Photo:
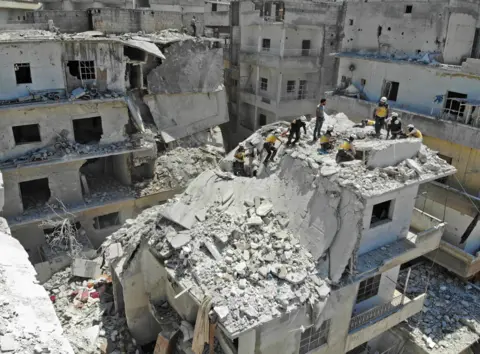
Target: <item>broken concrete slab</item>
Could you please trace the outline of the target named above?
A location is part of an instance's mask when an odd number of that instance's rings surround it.
[[[273,205],[270,203],[263,203],[257,208],[256,209],[256,214],[261,217],[268,215],[273,208]]]
[[[84,278],[94,279],[98,277],[102,274],[101,268],[101,264],[95,260],[89,260],[77,258],[73,260],[72,267],[72,275]]]
[[[4,353],[13,352],[15,349],[15,340],[13,335],[11,334],[6,334],[0,337],[0,349],[2,353]]]
[[[172,232],[166,235],[166,237],[171,246],[175,249],[179,249],[188,244],[192,239],[190,233],[181,231],[182,232],[176,233]]]
[[[206,248],[207,248],[216,261],[221,261],[222,259],[222,257],[216,246],[210,242],[208,242],[208,241],[204,243]]]
[[[113,243],[108,246],[105,250],[105,259],[108,265],[109,264],[110,264],[112,260],[119,258],[123,255],[123,249],[121,243]]]
[[[214,306],[214,311],[218,317],[218,319],[220,322],[224,322],[227,318],[229,314],[229,310],[228,306],[216,306],[215,308]]]
[[[251,218],[247,220],[247,225],[250,226],[259,226],[263,224],[263,219],[258,216],[252,216]]]
[[[160,210],[160,214],[164,217],[178,224],[186,229],[190,229],[194,225],[196,221],[195,216],[195,211],[189,206],[178,200],[177,202],[169,206],[164,209]]]
[[[412,158],[417,155],[422,144],[420,140],[416,139],[403,139],[399,140],[369,140],[355,142],[355,148],[359,151],[364,151],[367,155],[367,167],[373,167],[371,168],[393,166],[407,159]]]
[[[423,171],[423,170],[418,163],[411,159],[406,159],[406,164],[411,168],[415,170],[415,171],[419,176],[422,175]]]

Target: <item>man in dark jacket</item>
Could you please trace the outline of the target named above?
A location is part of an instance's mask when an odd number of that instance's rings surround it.
[[[322,98],[319,105],[317,105],[316,112],[316,121],[314,130],[313,135],[313,141],[316,142],[317,138],[320,136],[322,127],[325,119],[325,113],[324,109],[326,104],[326,99]]]
[[[306,125],[305,120],[307,119],[303,116],[301,117],[293,120],[289,128],[290,132],[287,143],[287,146],[293,145],[294,146],[300,139],[301,134],[299,129],[303,128],[305,135],[306,133]],[[295,139],[292,144],[291,142],[292,140],[295,135]]]

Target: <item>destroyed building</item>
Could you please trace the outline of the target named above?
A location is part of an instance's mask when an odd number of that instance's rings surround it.
[[[344,11],[346,4],[342,2],[274,1],[239,1],[231,3],[231,30],[229,56],[229,65],[227,69],[226,84],[229,88],[230,110],[231,114],[230,129],[232,147],[241,140],[247,137],[262,126],[281,120],[289,120],[299,115],[313,115],[319,99],[325,90],[333,88],[336,81],[336,60],[328,54],[338,51],[340,47]]]
[[[213,41],[191,37],[173,30],[140,36],[127,34],[106,36],[98,32],[67,34],[37,30],[2,32],[0,36],[0,55],[3,67],[0,94],[0,108],[2,135],[0,146],[0,163],[7,202],[1,214],[7,219],[13,235],[23,244],[33,264],[42,263],[36,267],[41,279],[46,279],[52,273],[68,264],[70,257],[57,259],[49,244],[55,223],[45,224],[45,220],[71,219],[79,233],[88,238],[86,249],[96,249],[106,237],[145,208],[162,202],[183,190],[188,181],[216,164],[221,157],[223,146],[220,132],[215,127],[228,120],[225,93],[223,87],[222,48],[213,48]]]
[[[210,321],[218,321],[215,336],[225,353],[343,353],[368,343],[371,348],[380,352],[390,349],[391,342],[380,337],[385,331],[420,311],[426,298],[423,290],[411,298],[404,294],[409,285],[399,286],[398,281],[401,265],[438,248],[445,226],[443,222],[414,207],[419,186],[437,178],[454,174],[456,170],[416,139],[385,141],[371,138],[342,114],[327,118],[326,124],[334,125],[337,139],[341,140],[355,132],[359,138],[354,143],[358,153],[355,161],[337,164],[333,153],[320,155],[315,145],[310,144],[314,122],[309,122],[307,135],[293,149],[280,145],[277,160],[259,169],[257,178],[237,177],[231,173],[232,151],[217,169],[204,172],[189,185],[185,192],[166,204],[147,209],[107,239],[103,249],[123,247],[123,254],[112,261],[115,303],[118,309],[124,309],[130,331],[138,343],[148,343],[160,337],[175,342],[171,334],[181,329],[179,344],[191,338],[183,323],[195,324],[194,352],[210,339],[201,336]],[[247,140],[261,146],[266,135],[272,132],[281,133],[288,125],[285,121],[265,126]],[[158,312],[167,301],[184,322],[164,324]]]
[[[480,90],[478,85],[480,78],[480,18],[478,4],[474,2],[441,0],[433,2],[414,1],[409,3],[390,1],[361,3],[357,2],[348,2],[345,20],[342,48],[336,55],[339,65],[337,88],[329,98],[327,108],[345,113],[352,119],[358,121],[372,116],[373,109],[380,97],[385,96],[392,110],[398,113],[404,126],[412,123],[423,133],[423,142],[432,149],[439,151],[439,156],[457,168],[457,174],[444,178],[439,178],[421,187],[416,202],[418,208],[445,221],[447,225],[439,252],[428,257],[463,278],[470,278],[480,271],[480,226],[478,222],[480,214],[480,177],[479,173],[480,153]]]

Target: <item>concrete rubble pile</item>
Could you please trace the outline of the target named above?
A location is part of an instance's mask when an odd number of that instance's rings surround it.
[[[453,276],[441,267],[428,262],[413,267],[410,276],[408,284],[407,295],[415,296],[424,292],[427,284],[427,296],[422,311],[409,319],[407,327],[412,339],[429,353],[460,353],[480,338],[480,309],[479,305],[480,297],[480,287]],[[402,285],[405,281],[405,274],[403,274],[398,283]]]
[[[131,337],[126,324],[125,318],[119,314],[115,314],[113,298],[111,287],[111,279],[108,273],[102,274],[94,279],[76,277],[72,276],[72,269],[68,268],[63,271],[54,274],[50,280],[43,284],[44,288],[48,291],[67,338],[70,342],[75,352],[88,354],[95,353],[121,353],[136,354],[140,352],[136,345],[135,340]],[[100,265],[97,266],[96,272],[100,271]]]
[[[364,197],[378,195],[414,181],[451,172],[452,167],[436,156],[435,152],[422,147],[418,139],[395,141],[366,141],[360,149],[368,152],[368,159],[337,164],[333,155],[318,155],[317,147],[310,144],[314,121],[311,121],[305,138],[292,148],[280,147],[276,161],[261,167],[257,178],[236,177],[231,172],[232,151],[219,165],[223,168],[204,172],[191,182],[183,194],[166,204],[148,209],[135,219],[128,222],[105,242],[104,247],[114,243],[121,243],[126,251],[120,262],[119,276],[127,272],[135,257],[139,257],[139,248],[146,244],[149,249],[186,291],[200,302],[207,295],[213,297],[213,310],[228,332],[237,333],[257,326],[309,303],[316,326],[320,326],[322,319],[321,313],[330,292],[330,285],[339,282],[350,258],[354,257],[362,230]],[[345,137],[357,130],[344,114],[327,117],[325,124],[334,124],[338,138]],[[268,133],[274,131],[280,134],[286,125],[280,122],[264,127],[251,137],[260,147]],[[388,163],[393,161],[398,165],[392,167]],[[395,153],[395,145],[401,150]]]

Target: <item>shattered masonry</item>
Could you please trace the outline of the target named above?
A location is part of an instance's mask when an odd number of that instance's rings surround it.
[[[123,286],[124,294],[132,292],[127,285],[143,272],[145,277],[151,278],[150,270],[141,268],[151,252],[157,260],[157,276],[162,284],[151,290],[145,289],[151,301],[168,300],[177,311],[189,319],[193,314],[172,298],[169,280],[186,290],[185,296],[194,298],[198,305],[206,294],[213,298],[213,309],[219,317],[225,332],[234,337],[308,304],[312,306],[314,323],[317,329],[323,321],[321,313],[327,302],[331,286],[338,286],[351,257],[355,258],[363,232],[364,211],[368,199],[455,172],[453,168],[416,140],[379,141],[370,139],[367,133],[358,142],[358,150],[365,152],[366,162],[358,160],[337,165],[333,155],[317,155],[317,148],[306,143],[311,137],[313,126],[311,121],[306,138],[294,148],[280,147],[275,162],[259,169],[258,178],[236,177],[230,172],[233,152],[222,161],[223,171],[218,169],[204,172],[189,184],[184,193],[168,203],[145,211],[107,239],[104,247],[120,242],[125,252],[115,263],[115,272]],[[139,316],[150,316],[129,310],[132,305],[125,299],[125,309],[128,323],[133,335],[140,343],[151,340]],[[328,118],[325,124],[334,124],[338,139],[346,138],[354,131],[361,137],[363,130],[356,128],[342,113]],[[266,135],[271,131],[282,132],[287,123],[280,122],[263,128],[247,140],[261,146]],[[396,147],[404,152],[395,166],[389,166],[390,148]]]

